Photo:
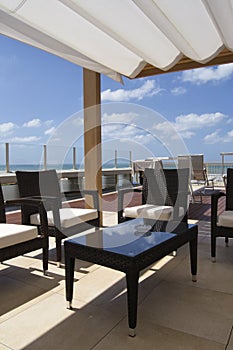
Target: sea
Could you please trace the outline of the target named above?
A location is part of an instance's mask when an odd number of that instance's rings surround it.
[[[14,172],[17,170],[39,170],[44,168],[44,164],[10,164],[10,172]],[[117,162],[117,164],[114,163],[116,162],[107,162],[102,165],[103,169],[109,169],[117,167],[118,168],[126,168],[130,167],[130,163],[131,162],[122,160]],[[48,169],[64,170],[68,170],[73,169],[73,164],[69,163],[64,163],[66,164],[47,164],[46,167]],[[76,169],[79,170],[83,170],[84,168],[83,164],[76,164]],[[6,166],[1,164],[0,165],[0,172],[4,172],[6,170]]]
[[[233,163],[225,163],[223,167],[221,163],[206,163],[207,173],[209,178],[214,178],[215,184],[223,185],[223,175],[227,173],[227,168],[233,168]],[[13,173],[17,170],[43,170],[43,164],[10,164],[10,168],[9,171]],[[130,161],[122,160],[118,160],[117,164],[113,161],[106,162],[102,165],[103,169],[120,168],[127,168],[131,167]],[[59,171],[64,170],[69,170],[73,169],[73,164],[69,163],[60,165],[58,164],[47,164],[46,169],[55,169]],[[115,175],[107,176],[103,176],[102,185],[103,189],[108,189],[106,188],[112,187],[115,182]],[[127,176],[123,174],[119,174],[117,180],[120,187],[124,182],[128,180]],[[176,163],[172,162],[167,162],[163,164],[165,168],[174,168]],[[76,168],[78,170],[83,170],[83,165],[77,163]],[[0,165],[0,172],[6,172],[5,165]],[[135,174],[132,179],[133,183],[137,183],[138,180]],[[70,190],[69,187],[65,188],[65,190]],[[66,186],[64,180],[63,182],[63,186]],[[68,184],[67,186],[71,186]]]
[[[223,167],[221,163],[208,163],[206,164],[207,172],[209,175],[219,175],[226,174],[227,170],[227,168],[233,168],[233,163],[225,163]],[[15,172],[17,170],[36,170],[43,169],[43,164],[11,164],[10,166],[10,170],[11,172]],[[109,162],[105,163],[102,165],[103,169],[118,168],[127,168],[131,166],[129,161],[123,161],[125,160],[118,162],[117,161],[117,165],[113,162]],[[63,165],[55,164],[47,164],[47,169],[66,170],[68,170],[73,169],[73,165],[70,163],[66,163],[68,164],[61,164]],[[163,166],[166,168],[174,168],[176,164],[172,163],[167,163]],[[0,164],[0,172],[5,172],[6,168],[6,166]],[[77,163],[76,168],[76,169],[80,170],[84,169],[83,165]]]

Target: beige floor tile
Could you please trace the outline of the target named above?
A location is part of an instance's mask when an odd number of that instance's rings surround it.
[[[125,300],[126,298],[126,278],[125,273],[105,267],[99,266],[99,268],[94,271],[80,280],[75,281],[74,286],[74,298],[85,301],[87,303],[91,302],[95,305],[103,305],[105,308],[108,303],[121,298],[122,295]],[[160,278],[156,276],[157,271],[154,264],[150,269],[142,271],[139,281],[140,287],[139,285],[140,292],[139,299],[140,301],[140,295],[142,299],[150,293],[151,289],[161,282]]]
[[[219,240],[217,248],[218,254],[216,263],[211,263],[210,252],[210,239],[211,238],[207,237],[199,242],[198,249],[198,264],[197,283],[193,285],[197,287],[209,289],[222,292],[227,293],[233,294],[232,263],[233,265],[233,246],[225,247],[224,240]],[[183,264],[178,265],[175,270],[170,273],[166,275],[165,279],[170,281],[174,281],[187,284],[192,285],[192,282],[187,278],[187,274],[189,270],[189,257],[187,256]]]
[[[228,344],[226,348],[226,350],[233,350],[233,333],[230,334],[232,335],[230,335]]]
[[[140,324],[149,319],[156,323],[173,329],[221,343],[226,344],[228,338],[230,333],[233,321],[233,316],[232,312],[233,306],[233,299],[231,295],[189,286],[185,286],[181,284],[163,282],[156,287],[149,296],[139,307],[138,318],[138,323]]]
[[[233,264],[233,246],[226,247],[225,244],[224,239],[219,239],[217,242],[217,259],[216,263],[211,263],[210,252],[210,239],[206,238],[199,247],[199,272],[198,283],[200,287],[206,288],[227,293],[233,294],[232,266]]]
[[[9,350],[10,348],[2,344],[0,344],[0,350]],[[11,350],[12,350],[12,349],[11,348]]]
[[[233,263],[233,254],[232,256],[233,248],[233,240],[231,239],[229,239],[229,247],[226,247],[225,243],[225,239],[222,237],[218,237],[216,241],[216,260],[219,262],[225,262],[231,264]],[[205,241],[200,242],[203,243],[203,246],[200,246],[200,248],[204,253],[205,251],[210,259],[210,248],[211,250],[210,236],[206,236],[204,240]]]
[[[172,274],[172,271],[176,269],[184,260],[185,258],[182,254],[178,253],[176,257],[169,255],[158,261],[149,267],[149,268],[142,271],[139,280],[140,284],[139,285],[139,302],[149,295],[153,289],[165,279],[167,275]],[[191,276],[190,272],[187,272],[187,276],[185,276],[191,280]]]
[[[57,265],[53,263],[49,263],[48,272],[45,277],[41,269],[40,262],[36,262],[26,268],[12,268],[11,272],[8,272],[8,276],[13,279],[21,281],[30,285],[37,286],[47,291],[51,291],[56,292],[60,290],[65,288],[65,267],[63,263],[61,267],[57,267]],[[74,277],[76,281],[84,277],[89,273],[93,271],[100,266],[92,264],[79,260],[75,260],[75,270]]]
[[[190,264],[189,257],[189,247],[190,246],[186,245],[180,248],[179,248],[177,252],[175,257],[171,254],[165,257],[157,262],[151,266],[150,267],[151,271],[156,271],[155,279],[159,279],[161,280],[169,278],[166,276],[174,276],[179,268],[184,266],[185,267],[182,271],[182,267],[181,270],[181,275],[185,280],[190,282],[192,285],[192,280]]]
[[[0,271],[1,275],[5,275],[9,273],[9,269],[12,267],[10,266],[6,263],[2,262],[4,263],[0,263]]]
[[[58,294],[53,294],[46,299],[36,304],[0,325],[0,343],[15,349],[53,349],[60,350],[68,349],[70,350],[75,349],[89,350],[97,343],[114,327],[118,324],[121,319],[113,314],[104,309],[99,312],[99,308],[88,306],[84,308],[72,310],[66,309],[64,298]]]
[[[17,280],[32,286],[38,287],[46,291],[50,291],[54,290],[54,292],[58,286],[59,288],[61,284],[65,279],[65,273],[63,268],[59,268],[55,266],[49,264],[49,270],[48,275],[44,275],[41,269],[40,263],[35,263],[30,266],[26,268],[15,268],[7,275],[9,278]]]
[[[116,316],[120,317],[124,317],[127,313],[127,303],[126,289],[125,274],[111,269],[99,266],[99,268],[94,271],[90,274],[81,279],[74,282],[74,290],[72,304],[75,308],[78,302],[78,305],[87,305],[91,304],[100,308],[100,312],[104,313],[104,309],[112,313]],[[65,286],[64,289],[57,292],[62,295],[65,300]]]
[[[124,319],[119,325],[112,330],[102,341],[93,348],[93,350],[132,350],[149,350],[153,349],[164,350],[223,350],[225,349],[224,345],[219,343],[174,330],[164,327],[147,320],[138,327],[136,337],[132,338],[127,335],[127,329],[125,321]]]
[[[210,221],[209,221],[202,220],[198,221],[198,231],[200,235],[204,235],[206,236],[210,235],[211,230],[211,226]]]
[[[100,267],[94,271],[90,274],[88,274],[83,278],[74,283],[74,298],[80,299],[87,302],[87,303],[91,302],[95,302],[96,305],[101,304],[101,300],[105,299],[101,296],[110,289],[114,290],[115,287],[120,293],[125,287],[125,274],[121,272],[104,267]]]
[[[0,323],[16,315],[39,301],[48,297],[51,293],[50,291],[46,291],[38,287],[33,286],[11,278],[8,276],[0,276],[0,301],[1,299],[0,308]]]
[[[74,284],[74,290],[73,303],[75,306],[75,299],[85,304],[92,303],[92,305],[100,306],[103,308],[110,310],[115,313],[121,311],[121,315],[127,315],[127,305],[126,282],[126,278],[124,273],[100,266],[99,269],[86,276],[81,280],[77,280]],[[138,303],[141,303],[162,280],[164,275],[176,267],[185,257],[181,254],[178,257],[168,256],[157,262],[148,269],[142,271],[139,280],[139,288]],[[58,292],[64,295],[66,289]],[[166,265],[166,272],[163,271]],[[191,281],[190,272],[188,275]]]
[[[127,301],[126,278],[124,273],[100,266],[99,269],[86,276],[81,280],[77,280],[74,284],[74,292],[72,305],[75,305],[76,299],[86,305],[90,303],[93,305],[106,309],[114,313],[119,313],[123,316],[127,315]],[[147,270],[143,271],[139,279],[139,292],[138,301],[139,303],[147,297],[150,292],[157,284],[161,282],[160,278],[156,278],[156,270]],[[65,287],[64,290],[59,292],[59,294],[65,295]]]
[[[11,272],[14,267],[19,268],[26,268],[34,264],[37,262],[41,263],[41,269],[43,268],[42,263],[41,257],[42,256],[38,255],[38,251],[35,252],[35,256],[33,257],[27,254],[28,255],[21,256],[11,259],[5,261],[1,264],[0,265],[0,271],[5,270],[4,272],[6,273]]]
[[[56,265],[55,239],[50,238],[49,276],[45,277],[42,272],[42,263],[40,250],[21,257],[9,260],[0,265],[0,334],[0,350],[19,349],[33,350],[42,349],[83,349],[105,350],[154,349],[156,344],[156,349],[189,350],[233,350],[233,338],[231,334],[233,323],[233,284],[232,280],[233,244],[230,240],[230,247],[225,247],[224,239],[217,239],[217,261],[214,265],[210,260],[210,246],[209,225],[200,221],[199,226],[198,265],[198,281],[194,284],[191,279],[189,256],[189,246],[185,245],[178,250],[176,257],[168,256],[152,265],[140,275],[137,337],[133,338],[128,337],[126,282],[124,273],[78,260],[75,261],[75,276],[73,310],[66,310],[65,288],[64,250],[60,270]],[[116,213],[106,212],[105,217],[107,225],[115,224]]]

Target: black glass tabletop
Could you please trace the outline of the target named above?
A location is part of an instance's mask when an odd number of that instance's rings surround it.
[[[104,250],[107,251],[132,257],[144,252],[151,248],[158,246],[171,239],[173,239],[178,235],[183,234],[189,230],[193,225],[171,221],[156,221],[149,219],[138,218],[138,219],[130,220],[121,224],[96,231],[94,229],[84,233],[75,235],[67,239],[71,243]]]

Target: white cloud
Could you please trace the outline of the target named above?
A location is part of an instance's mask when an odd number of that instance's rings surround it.
[[[27,137],[14,137],[9,140],[9,142],[16,143],[26,143],[35,142],[40,140],[40,137],[34,136],[31,136]]]
[[[233,130],[231,130],[227,132],[227,134],[222,137],[222,142],[226,142],[224,143],[231,142],[232,144],[233,140]]]
[[[102,132],[104,140],[119,139],[119,140],[128,139],[145,145],[146,144],[152,142],[152,138],[163,140],[164,144],[170,145],[174,140],[178,140],[182,137],[184,139],[190,139],[194,137],[197,130],[208,129],[206,128],[214,127],[227,119],[227,116],[219,112],[213,113],[198,114],[192,113],[185,115],[180,115],[175,118],[175,122],[163,121],[150,126],[149,131],[145,127],[136,127],[138,115],[137,113],[130,112],[128,113],[115,113],[109,114],[105,113],[103,116],[104,122]]]
[[[185,71],[182,73],[181,80],[185,82],[190,82],[198,85],[208,83],[206,82],[215,81],[219,81],[224,80],[230,78],[233,74],[233,63],[212,67],[202,68]]]
[[[50,127],[54,122],[53,120],[47,120],[46,122],[45,120],[45,125],[46,127]]]
[[[120,89],[113,91],[110,89],[105,90],[101,93],[101,97],[102,101],[127,101],[135,99],[136,100],[141,100],[146,97],[150,97],[158,94],[164,89],[162,89],[158,86],[156,86],[155,80],[146,80],[141,87],[135,89],[129,90]]]
[[[172,89],[171,88],[171,92],[173,95],[177,95],[176,96],[185,94],[187,90],[183,87],[176,87]]]
[[[41,120],[37,118],[33,119],[29,121],[28,122],[23,124],[23,127],[32,128],[36,127],[40,127],[41,123]]]
[[[204,142],[207,144],[216,144],[222,142],[222,138],[219,134],[219,130],[218,130],[214,131],[215,132],[209,134],[204,137]]]
[[[228,131],[226,134],[224,134],[220,135],[220,129],[219,129],[214,132],[205,136],[204,141],[207,144],[213,144],[233,142],[233,130]]]
[[[157,135],[160,139],[164,140],[168,140],[169,139],[174,140],[179,138],[179,136],[176,129],[175,128],[175,124],[168,121],[165,121],[165,122],[154,124],[152,128],[154,132],[153,133]]]
[[[148,129],[146,126],[146,123],[141,122],[142,120],[140,113],[134,112],[126,112],[124,113],[103,113],[102,128],[102,136],[105,141],[116,139],[121,141],[130,140],[139,143],[144,144],[148,144],[151,140],[150,136],[151,122]],[[140,123],[137,122],[140,121]]]
[[[233,118],[229,118],[226,122],[228,124],[229,124],[233,123]]]
[[[54,133],[56,129],[55,127],[51,127],[51,128],[45,131],[44,133],[45,135],[49,135],[54,134]]]
[[[162,135],[165,137],[169,137],[173,138],[173,139],[177,137],[176,132],[180,134],[182,138],[190,139],[191,137],[195,136],[195,130],[199,130],[205,128],[214,127],[228,117],[224,114],[217,112],[215,113],[208,113],[199,115],[194,113],[189,113],[191,114],[177,116],[174,123],[166,122],[160,123],[153,126],[154,130],[158,131]]]
[[[139,116],[137,113],[131,112],[127,112],[129,113],[114,113],[110,114],[106,113],[103,113],[103,123],[131,123],[135,118]]]
[[[199,115],[194,113],[191,113],[187,115],[181,115],[175,118],[175,126],[178,131],[190,130],[199,129],[207,127],[211,127],[214,126],[225,119],[227,117],[223,114],[218,112],[214,113],[207,113]]]
[[[6,123],[4,123],[0,124],[0,133],[5,134],[3,135],[9,134],[15,129],[16,125],[14,123],[10,122]]]
[[[79,117],[72,119],[72,122],[73,126],[77,127],[82,126],[83,128],[84,122],[84,116],[79,116]]]
[[[227,134],[229,138],[231,138],[232,141],[233,137],[233,130],[232,130],[227,133]]]
[[[147,143],[149,134],[148,131],[141,128],[136,127],[136,126],[131,124],[127,125],[118,123],[114,124],[107,124],[103,125],[102,132],[103,139],[106,141],[117,139],[122,141],[125,140],[134,140],[135,142],[139,142],[143,144]]]

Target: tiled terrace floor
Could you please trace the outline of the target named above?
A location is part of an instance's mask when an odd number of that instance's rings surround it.
[[[40,252],[10,260],[0,266],[0,350],[14,349],[51,350],[83,350],[87,349],[102,350],[126,349],[191,350],[233,350],[233,338],[232,334],[233,318],[233,244],[226,248],[222,239],[217,240],[217,263],[210,263],[209,204],[205,203],[202,219],[199,223],[198,271],[198,282],[192,283],[190,274],[188,245],[179,249],[176,257],[168,256],[152,266],[142,274],[140,282],[137,336],[133,338],[128,337],[125,279],[123,273],[80,261],[76,262],[73,310],[66,309],[65,294],[64,264],[61,269],[56,267],[54,248],[50,253],[49,276],[43,276]],[[112,212],[105,212],[105,223],[111,224],[117,215]]]

